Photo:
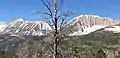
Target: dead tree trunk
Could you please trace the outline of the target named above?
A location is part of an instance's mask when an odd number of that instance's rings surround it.
[[[66,13],[61,13],[62,12],[58,13],[63,5],[63,0],[41,0],[42,3],[43,3],[43,5],[47,8],[48,12],[43,12],[43,14],[47,15],[51,20],[54,25],[53,51],[52,52],[53,52],[53,58],[61,58],[59,57],[58,45],[59,45],[59,43],[61,40],[60,36],[62,36],[60,35],[60,31],[58,31],[58,29],[59,27],[58,26],[59,24],[58,24],[58,21],[60,21],[59,23],[61,23],[60,27],[63,26],[64,23],[65,23],[65,19],[66,19],[66,17],[70,16],[71,15],[71,12],[69,12],[68,11]],[[60,20],[61,20],[61,21]],[[61,28],[60,28],[61,29]]]

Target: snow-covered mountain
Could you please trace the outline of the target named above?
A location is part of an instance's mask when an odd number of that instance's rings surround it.
[[[78,16],[74,18],[72,18],[74,19],[70,21],[63,27],[66,27],[62,29],[63,33],[68,35],[70,36],[79,35],[83,35],[90,34],[90,33],[98,30],[102,28],[104,28],[106,29],[104,30],[107,31],[120,32],[119,27],[120,29],[120,25],[118,25],[120,22],[119,20],[115,20],[111,18],[107,17],[101,17],[97,15],[82,15]],[[4,23],[0,23],[0,33],[7,34],[12,34],[13,36],[18,35],[36,35],[34,36],[46,35],[50,33],[50,32],[53,33],[50,31],[53,31],[53,27],[47,23],[43,21],[26,21],[20,18],[18,19],[17,19],[13,21],[7,25]],[[107,28],[104,27],[109,27]]]
[[[110,18],[97,16],[98,15],[81,15],[77,17],[76,17],[65,25],[62,29],[63,34],[69,35],[71,36],[64,36],[63,40],[62,41],[62,45],[61,43],[60,47],[63,47],[63,52],[65,47],[65,49],[69,49],[69,47],[71,47],[70,43],[71,45],[76,44],[80,46],[80,48],[92,47],[91,45],[95,43],[101,44],[101,42],[103,46],[108,49],[108,52],[110,49],[110,54],[113,49],[113,53],[112,51],[113,54],[116,48],[116,47],[114,46],[118,44],[117,40],[118,41],[120,37],[120,21],[118,20],[114,20]],[[54,40],[52,33],[53,35],[53,30],[49,24],[45,22],[41,21],[26,21],[22,19],[18,19],[13,21],[6,26],[6,24],[2,23],[0,23],[0,27],[3,27],[0,30],[2,29],[2,31],[0,35],[0,47],[3,52],[4,50],[8,52],[11,51],[15,51],[15,53],[21,56],[21,55],[25,54],[25,55],[29,52],[28,50],[30,47],[33,48],[34,51],[32,52],[36,53],[36,51],[41,52],[41,50],[45,53],[49,53],[49,50],[47,50],[49,46],[49,44],[53,43],[53,38]],[[16,35],[29,35],[27,36],[15,36]],[[46,35],[49,34],[51,35],[45,36],[39,36],[42,35]],[[73,36],[75,35],[83,35],[81,36]],[[42,47],[42,48],[40,47],[41,45]],[[106,55],[108,53],[107,51]],[[11,36],[12,34],[13,36]],[[66,50],[68,51],[70,50]],[[81,44],[78,44],[79,43]],[[67,48],[66,47],[67,45]],[[26,52],[23,52],[24,51]]]
[[[116,25],[120,23],[120,21],[112,19],[108,17],[102,17],[95,15],[81,15],[74,18],[74,19],[69,22],[68,23],[65,27],[64,32],[66,31],[66,34],[69,34],[70,36],[79,35],[83,35],[88,34],[95,31],[100,29],[103,28],[110,26],[112,26]],[[108,31],[108,29],[105,30]]]
[[[17,19],[13,21],[9,24],[8,25],[4,30],[2,33],[8,33],[14,35],[36,35],[34,36],[46,35],[52,30],[51,26],[47,23],[42,21],[24,21],[24,20],[20,18],[21,19]]]
[[[7,24],[3,22],[0,22],[0,32],[2,32],[7,26]]]

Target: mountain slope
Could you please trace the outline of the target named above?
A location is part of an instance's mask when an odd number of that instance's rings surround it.
[[[98,15],[81,15],[77,17],[76,17],[72,20],[69,22],[68,23],[65,27],[64,31],[63,31],[64,33],[66,30],[66,34],[71,35],[69,36],[79,35],[83,35],[88,34],[97,30],[103,28],[110,26],[112,26],[116,25],[120,23],[120,21],[111,19],[111,18],[96,16]]]
[[[41,21],[25,21],[22,19],[18,19],[13,21],[5,28],[5,30],[1,33],[8,33],[14,35],[31,35],[38,36],[43,35],[47,35],[47,33],[49,33],[52,29],[48,23]]]
[[[5,28],[6,26],[7,28],[7,24],[3,22],[0,22],[0,32],[2,32]]]
[[[89,47],[90,49],[90,45],[95,42],[96,42],[95,44],[101,43],[104,44],[105,48],[114,50],[116,45],[117,45],[117,42],[120,37],[120,29],[119,31],[120,26],[119,21],[110,19],[111,18],[105,18],[93,15],[82,15],[76,18],[75,18],[66,25],[65,28],[62,29],[63,33],[66,34],[71,35],[69,36],[64,36],[62,41],[61,41],[60,45],[62,52],[62,53],[66,53],[65,55],[69,53],[71,50],[71,46],[74,50],[74,46],[78,48],[79,46],[81,50],[80,52],[81,54],[81,51],[84,51],[84,49],[88,49],[85,47]],[[53,33],[51,31],[53,30],[49,24],[42,21],[25,21],[22,19],[17,19],[9,24],[0,35],[0,47],[2,50],[9,51],[16,52],[14,53],[23,57],[20,58],[25,58],[28,56],[24,56],[30,53],[28,52],[32,50],[32,53],[42,52],[42,56],[46,56],[44,58],[49,58],[51,57],[46,57],[52,54],[49,48],[52,48],[50,44],[52,44],[53,38]],[[11,36],[11,34],[14,35],[24,35],[22,36]],[[70,58],[71,56],[67,55],[69,56],[65,58]],[[39,36],[41,35],[46,35],[44,36]],[[50,32],[50,35],[47,34]],[[114,57],[109,56],[112,58]],[[73,51],[72,49],[72,53]]]
[[[114,30],[112,29],[110,30],[110,28],[105,29],[106,31],[115,31],[117,32],[116,30],[120,31],[118,30],[119,28],[119,26],[114,26],[116,25],[120,23],[120,22],[119,20],[115,20],[107,17],[102,17],[95,15],[81,15],[79,16],[78,16],[74,18],[63,27],[65,28],[62,28],[62,32],[67,35],[71,36],[78,35],[85,35],[100,29],[103,28],[111,26],[115,27],[114,28]],[[32,35],[37,36],[46,35],[52,31],[53,31],[53,30],[52,26],[45,22],[41,21],[24,21],[24,20],[20,18],[18,19],[17,19],[13,21],[9,24],[8,24],[6,28],[2,28],[1,33],[4,34],[12,34],[13,36],[18,35]],[[3,26],[5,25],[0,25]]]

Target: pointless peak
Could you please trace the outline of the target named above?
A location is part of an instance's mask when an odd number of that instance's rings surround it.
[[[38,36],[43,35],[47,35],[47,33],[48,33],[52,30],[51,26],[47,23],[42,21],[26,21],[20,18],[21,19],[17,19],[13,21],[9,24],[8,23],[7,27],[1,32],[4,33],[15,35],[31,35]]]
[[[24,19],[23,18],[19,18],[14,21],[24,21]]]
[[[24,18],[19,18],[12,21],[13,22],[27,22],[31,23],[29,22],[33,23],[35,22],[42,23],[40,22],[45,23],[47,22],[42,21],[29,21],[22,19]]]

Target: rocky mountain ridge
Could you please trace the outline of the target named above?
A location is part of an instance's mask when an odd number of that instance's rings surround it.
[[[103,28],[110,26],[113,26],[119,24],[120,22],[119,20],[112,19],[107,17],[102,17],[95,15],[81,15],[74,18],[74,19],[69,22],[68,23],[65,29],[64,30],[64,31],[68,31],[67,34],[71,35],[69,36],[79,35],[83,35],[88,34],[97,30]]]
[[[48,33],[52,30],[51,26],[47,23],[42,21],[25,21],[22,19],[18,19],[11,22],[11,23],[7,25],[7,27],[0,33],[6,34],[4,33],[8,33],[14,35],[32,35],[36,36],[47,35],[47,33]]]
[[[7,26],[7,24],[3,22],[0,22],[0,32],[4,30]]]
[[[120,23],[120,21],[118,20],[113,19],[108,17],[102,17],[95,15],[81,15],[79,16],[78,16],[74,18],[65,25],[62,30],[64,34],[71,36],[78,35],[83,35],[88,34],[95,31],[100,29],[103,28],[111,26],[115,27],[113,28],[107,28],[104,30],[109,31],[119,32],[119,30],[120,26],[114,26]],[[32,35],[37,36],[46,35],[52,31],[53,31],[53,30],[52,26],[45,22],[41,21],[26,21],[20,18],[18,19],[17,19],[8,24],[9,25],[3,24],[4,25],[0,24],[1,25],[0,28],[1,26],[0,31],[1,29],[0,33],[5,34],[12,34],[13,36],[20,35]]]

